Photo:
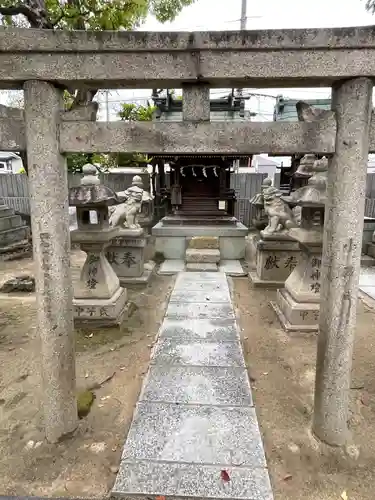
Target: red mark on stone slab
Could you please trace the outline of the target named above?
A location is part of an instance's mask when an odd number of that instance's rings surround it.
[[[166,496],[158,496],[157,495],[156,500],[166,500],[165,497]]]
[[[230,481],[230,477],[227,471],[225,470],[221,470],[221,478],[224,482],[228,482]]]

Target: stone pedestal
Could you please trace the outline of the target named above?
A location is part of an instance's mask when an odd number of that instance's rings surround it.
[[[285,282],[295,267],[298,265],[300,257],[300,249],[298,243],[293,240],[288,235],[276,233],[274,235],[270,235],[266,238],[262,237],[257,243],[256,250],[256,269],[249,272],[249,276],[252,283],[255,287],[274,288],[282,288]]]
[[[301,245],[302,253],[298,264],[285,282],[285,288],[278,290],[276,302],[271,303],[283,327],[287,331],[314,332],[318,330],[320,303],[320,274],[322,245]]]
[[[147,239],[143,229],[119,229],[118,235],[111,242],[106,254],[109,263],[120,281],[120,285],[127,284],[146,284],[150,280],[155,263],[144,263],[144,255]]]
[[[0,198],[0,260],[9,260],[21,257],[27,253],[30,249],[29,239],[30,237],[30,228],[24,224],[20,215],[15,214],[14,210],[5,205],[3,200]]]
[[[127,294],[126,289],[120,287],[119,279],[107,259],[106,252],[113,239],[119,235],[121,229],[109,227],[109,206],[122,202],[115,193],[107,187],[100,184],[96,174],[96,167],[87,164],[83,169],[85,177],[81,179],[81,186],[70,188],[69,195],[70,204],[77,207],[77,229],[71,232],[72,243],[78,243],[87,256],[80,275],[80,279],[74,283],[74,323],[76,327],[102,327],[117,326],[121,324],[126,314]]]
[[[76,327],[88,326],[93,327],[101,327],[116,326],[121,324],[125,316],[127,299],[127,292],[125,288],[121,288],[119,280],[116,274],[109,263],[106,256],[106,249],[110,243],[110,241],[82,243],[82,234],[78,235],[73,230],[72,235],[72,241],[80,241],[80,248],[88,254],[81,272],[80,280],[74,284],[74,322]],[[106,236],[113,236],[116,230],[110,230],[112,234]]]

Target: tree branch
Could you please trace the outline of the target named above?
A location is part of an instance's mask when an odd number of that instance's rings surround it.
[[[36,28],[53,29],[53,25],[48,19],[47,17],[43,17],[39,16],[31,9],[24,5],[17,5],[9,7],[0,7],[0,15],[9,16],[23,15],[26,17],[32,28]]]

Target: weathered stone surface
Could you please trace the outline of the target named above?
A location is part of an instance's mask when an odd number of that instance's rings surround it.
[[[76,328],[81,327],[98,328],[114,326],[120,326],[126,316],[127,306],[127,290],[123,288],[119,288],[109,299],[94,299],[90,298],[82,299],[75,298],[73,301],[74,309],[74,324]]]
[[[144,272],[144,254],[146,243],[146,238],[144,237],[143,230],[140,230],[143,234],[136,236],[132,236],[130,232],[135,231],[139,232],[139,230],[125,229],[121,231],[117,237],[112,241],[106,252],[106,256],[113,269],[120,280],[125,280],[128,278],[132,278],[141,277]]]
[[[2,293],[9,293],[26,292],[30,293],[31,292],[35,292],[35,281],[34,277],[28,276],[17,276],[7,281],[1,286],[0,291]]]
[[[217,249],[198,249],[188,248],[185,255],[185,259],[187,263],[218,263],[220,260],[220,251]]]
[[[64,157],[59,152],[59,111],[62,107],[62,92],[53,85],[44,81],[33,81],[27,78],[24,86],[25,102],[25,126],[27,137],[27,153],[29,172],[29,183],[33,239],[35,276],[37,285],[38,332],[41,342],[41,362],[43,375],[44,419],[45,433],[48,441],[55,442],[75,430],[77,423],[77,414],[75,380],[75,340],[73,328],[72,303],[73,293],[70,266],[70,248],[68,202],[67,171]]]
[[[184,121],[210,121],[210,89],[209,85],[200,83],[194,83],[192,84],[183,84],[182,89],[182,95],[183,103],[182,109]]]
[[[271,303],[285,331],[290,332],[318,332],[319,312],[319,304],[310,302],[298,302],[284,289],[279,289],[277,292],[277,301]]]
[[[178,154],[189,153],[210,154],[213,150],[217,154],[255,154],[261,150],[266,150],[270,153],[281,154],[305,153],[311,151],[321,154],[326,154],[334,152],[335,123],[323,121],[309,123],[287,122],[250,122],[246,121],[220,122],[198,122],[194,123],[184,122],[126,122],[119,121],[106,123],[100,122],[76,122],[62,123],[60,135],[61,150],[65,153],[84,152],[90,152],[94,150],[105,150],[109,152],[116,152],[122,150],[133,151],[137,150],[141,153]],[[251,142],[247,139],[252,136]],[[227,141],[230,134],[231,140]],[[0,53],[0,63],[2,58]]]
[[[252,405],[251,393],[246,370],[242,368],[233,368],[185,366],[167,366],[153,365],[149,371],[145,386],[140,397],[140,401],[173,403],[177,404],[190,404],[248,406]]]
[[[218,271],[218,267],[216,263],[197,263],[187,262],[185,268],[186,266],[186,271],[195,272],[216,272]]]
[[[157,496],[164,495],[170,498],[200,499],[205,498],[216,498],[226,500],[236,499],[241,500],[273,500],[273,495],[267,469],[263,468],[243,467],[237,467],[229,465],[225,468],[232,480],[228,483],[224,483],[220,478],[222,466],[203,465],[142,461],[129,463],[122,460],[112,493],[116,497],[128,497],[133,495],[148,496]]]
[[[221,303],[230,304],[231,301],[229,291],[227,290],[212,290],[208,292],[200,291],[184,291],[177,289],[172,292],[170,299],[170,303],[176,302],[179,303]]]
[[[210,272],[201,272],[197,273],[181,272],[178,276],[176,280],[175,286],[177,287],[181,284],[185,285],[185,284],[189,285],[190,283],[194,283],[199,284],[200,282],[207,283],[223,284],[227,285],[227,280],[225,274],[220,272],[214,274]]]
[[[163,275],[172,275],[185,270],[185,264],[184,260],[174,259],[168,259],[163,262],[160,266],[159,271],[158,269],[158,274]]]
[[[158,335],[158,340],[153,350],[149,373],[146,378],[123,453],[123,458],[113,491],[113,495],[128,498],[134,495],[148,497],[159,495],[177,499],[182,497],[194,499],[209,498],[262,499],[273,500],[260,435],[252,402],[249,384],[243,358],[237,326],[233,314],[231,319],[212,319],[210,314],[207,319],[193,319],[172,320],[166,316]],[[218,293],[229,295],[229,287],[224,273],[196,273],[198,280],[193,280],[190,273],[180,272],[172,296],[176,297],[187,292],[193,295],[204,293],[212,288]],[[188,311],[191,306],[200,308],[206,304],[179,303]],[[230,476],[230,482],[222,481],[221,470],[226,470]],[[150,474],[157,474],[150,482]],[[169,310],[175,305],[170,303]]]
[[[228,285],[226,280],[211,281],[207,281],[183,280],[177,278],[173,292],[174,293],[189,292],[198,291],[206,293],[222,291],[223,292],[228,292]],[[197,278],[201,273],[196,273]]]
[[[244,366],[240,344],[236,341],[226,342],[203,342],[188,340],[178,340],[167,338],[160,338],[154,347],[151,364],[172,364],[199,366],[222,366],[220,367]]]
[[[204,340],[218,342],[231,341],[235,339],[239,340],[239,337],[236,323],[234,319],[191,319],[187,322],[184,320],[174,320],[166,318],[163,323],[159,332],[160,338],[168,338],[183,341],[192,341]]]
[[[283,286],[293,270],[299,263],[301,252],[298,243],[289,240],[277,239],[276,234],[274,240],[258,240],[257,244],[256,259],[256,271],[250,271],[249,275],[254,286],[265,287],[275,287],[279,288]],[[280,238],[284,237],[281,234]]]
[[[170,303],[165,316],[170,319],[191,319],[195,318],[200,319],[210,319],[214,318],[221,319],[225,319],[234,318],[234,313],[231,305],[219,304],[208,304],[204,303],[196,304],[192,304]]]
[[[328,171],[326,208],[321,271],[321,299],[316,371],[315,398],[313,424],[313,430],[317,437],[330,445],[339,446],[346,444],[349,437],[348,427],[352,358],[355,330],[364,212],[370,125],[372,114],[373,81],[368,78],[356,78],[351,80],[337,82],[332,89],[332,105],[338,124],[336,142],[336,152],[330,160]]]
[[[214,236],[208,237],[210,236],[197,236],[191,238],[188,245],[188,248],[193,249],[219,249],[219,238]]]
[[[224,408],[215,406],[173,405],[162,403],[139,402],[137,406],[132,424],[122,456],[123,461],[150,460],[204,464],[240,464],[244,466],[265,467],[265,459],[256,417],[255,410],[249,407]]]
[[[1,217],[1,213],[0,215],[0,232],[6,230],[21,226],[22,224],[22,220],[20,215],[12,215]]]
[[[219,270],[220,272],[224,272],[225,274],[233,277],[237,277],[246,276],[246,271],[245,273],[243,269],[240,261],[238,260],[222,260],[219,266]]]

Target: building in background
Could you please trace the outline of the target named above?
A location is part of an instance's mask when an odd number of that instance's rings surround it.
[[[0,151],[0,174],[15,174],[20,172],[23,168],[23,163],[21,158],[16,153]]]

